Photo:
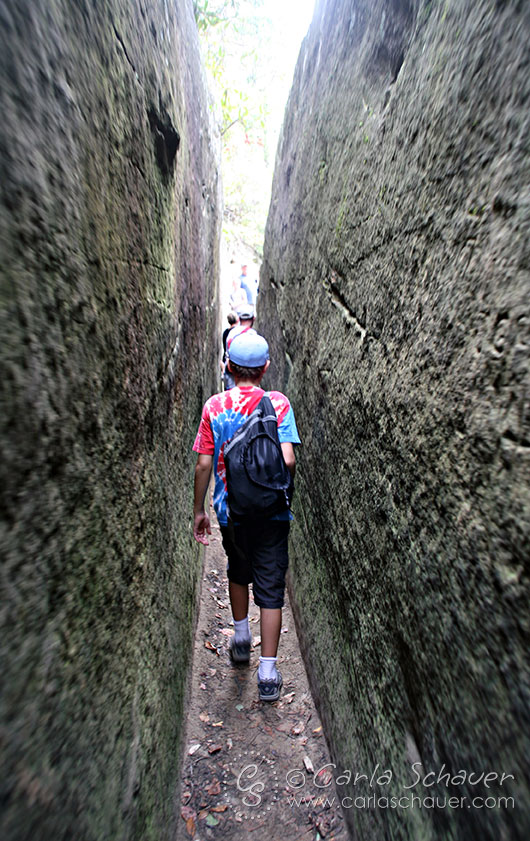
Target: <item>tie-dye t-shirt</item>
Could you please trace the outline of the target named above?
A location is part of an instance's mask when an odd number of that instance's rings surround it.
[[[236,386],[230,390],[214,395],[205,403],[197,436],[193,448],[197,453],[213,456],[215,481],[214,494],[214,508],[220,525],[227,525],[227,503],[226,472],[224,462],[224,445],[258,405],[265,392],[256,386]],[[275,410],[278,420],[278,433],[280,443],[300,444],[300,441],[292,408],[287,397],[280,392],[272,391],[268,393]],[[289,519],[291,513],[287,511],[274,519]]]

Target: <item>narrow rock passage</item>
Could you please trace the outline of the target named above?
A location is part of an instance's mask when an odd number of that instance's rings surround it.
[[[227,592],[226,563],[218,525],[212,525],[212,534],[206,556],[196,640],[181,792],[181,814],[176,841],[212,839],[286,841],[346,841],[347,836],[330,769],[322,768],[330,761],[321,725],[310,694],[288,599],[284,609],[278,663],[285,679],[280,701],[270,704],[259,702],[257,695],[257,671],[259,660],[259,611],[251,600],[250,619],[254,642],[250,666],[232,666],[228,653],[228,643],[233,630]]]

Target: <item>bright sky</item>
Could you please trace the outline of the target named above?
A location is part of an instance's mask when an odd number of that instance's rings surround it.
[[[274,51],[277,56],[277,62],[273,72],[272,85],[273,97],[278,110],[270,115],[269,130],[272,136],[278,136],[283,118],[284,109],[290,89],[296,63],[302,42],[309,28],[313,15],[316,0],[263,0],[263,5],[259,12],[272,21],[274,30]]]
[[[302,41],[306,34],[312,19],[315,4],[315,0],[263,0],[263,14],[272,20],[275,32],[275,40],[278,46],[278,55],[283,54],[284,59],[292,65],[292,73],[296,62]]]
[[[282,34],[282,43],[289,43],[296,60],[302,40],[306,33],[312,18],[315,4],[315,0],[264,0],[263,7],[265,14],[273,20],[278,34]]]

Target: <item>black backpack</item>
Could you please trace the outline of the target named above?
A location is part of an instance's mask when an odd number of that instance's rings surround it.
[[[290,509],[294,488],[293,478],[285,463],[278,436],[277,417],[269,396],[265,394],[256,408],[224,446],[224,458],[228,496],[228,515],[235,522],[268,518],[283,511]]]

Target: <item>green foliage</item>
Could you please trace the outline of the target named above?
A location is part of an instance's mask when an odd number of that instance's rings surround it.
[[[194,0],[193,4],[195,17],[199,31],[205,32],[209,27],[216,26],[221,23],[225,23],[229,21],[231,17],[231,12],[236,14],[237,8],[240,4],[235,0],[221,0],[221,2],[215,2],[215,0]]]
[[[273,108],[275,59],[273,51],[272,24],[263,11],[263,0],[196,0],[194,7],[205,63],[214,97],[219,130],[222,140],[222,160],[225,207],[224,230],[230,240],[242,240],[256,252],[261,253],[265,222],[269,202],[273,155],[276,135],[270,131],[269,121]]]
[[[242,242],[259,255],[262,249],[264,229],[269,203],[276,146],[283,118],[284,107],[301,39],[310,21],[298,5],[278,0],[195,0],[194,8],[204,60],[215,104],[214,108],[222,143],[222,175],[225,194],[225,215],[223,229],[228,235],[227,247],[237,250],[237,242]],[[306,0],[309,16],[312,10],[312,0]]]
[[[194,7],[207,69],[209,73],[216,100],[221,112],[220,132],[223,136],[237,122],[247,130],[257,125],[263,128],[263,117],[256,85],[260,72],[261,51],[259,47],[266,19],[255,14],[262,5],[264,0],[196,0]]]

